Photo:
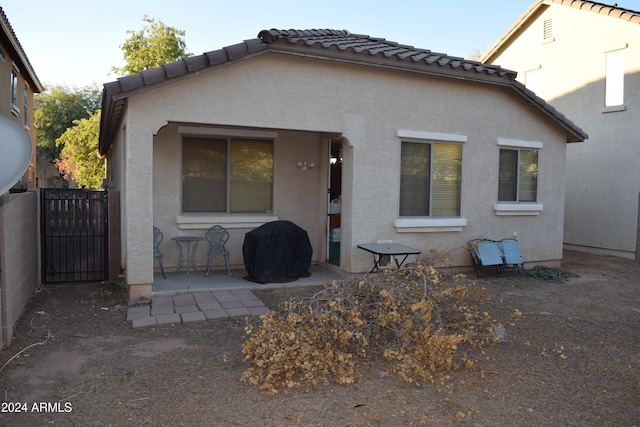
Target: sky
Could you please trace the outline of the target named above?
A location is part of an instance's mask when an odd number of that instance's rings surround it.
[[[124,61],[121,46],[130,35],[127,31],[139,32],[144,26],[144,15],[185,32],[187,52],[196,55],[255,38],[262,29],[335,29],[382,38],[402,44],[467,58],[477,51],[484,53],[535,0],[399,0],[391,1],[369,0],[276,1],[218,0],[153,0],[149,2],[135,0],[1,0],[0,4],[40,81],[47,87],[58,85],[82,87],[95,84],[101,88],[104,83],[116,80],[118,76],[110,71],[112,67],[123,67]],[[640,11],[640,0],[617,0],[619,6]]]

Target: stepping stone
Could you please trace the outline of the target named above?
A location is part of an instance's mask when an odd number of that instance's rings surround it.
[[[150,316],[150,307],[148,306],[143,306],[141,307],[131,307],[128,309],[127,316],[127,321],[130,321],[136,319],[148,317]]]
[[[161,314],[156,316],[157,324],[160,325],[179,323],[183,322],[182,321],[180,314],[176,313],[173,313],[169,314]]]
[[[173,302],[175,306],[180,306],[193,305],[195,304],[195,300],[192,294],[180,294],[182,295],[177,295],[173,296]]]
[[[198,312],[181,313],[180,316],[182,317],[182,321],[185,323],[194,322],[202,322],[206,321],[206,318],[203,312],[198,311]]]
[[[156,326],[157,322],[156,317],[152,316],[149,316],[149,317],[133,319],[132,323],[133,327],[134,328],[145,327]]]

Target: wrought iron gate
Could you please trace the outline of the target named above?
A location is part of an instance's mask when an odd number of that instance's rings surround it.
[[[41,273],[43,283],[86,282],[103,281],[107,279],[108,265],[108,192],[99,190],[67,189],[57,189],[47,188],[41,190],[41,244],[42,252]]]

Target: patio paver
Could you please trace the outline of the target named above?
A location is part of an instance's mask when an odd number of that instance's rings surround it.
[[[150,304],[128,308],[127,320],[132,321],[133,328],[180,323],[203,322],[210,320],[222,319],[230,317],[247,316],[258,316],[266,313],[270,310],[249,289],[239,289],[231,291],[226,290],[188,293],[169,296],[157,296],[150,298]]]

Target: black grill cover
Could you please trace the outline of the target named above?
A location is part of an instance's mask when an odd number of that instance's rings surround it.
[[[301,277],[310,277],[310,268],[312,253],[312,248],[306,231],[289,221],[274,221],[263,225],[249,232],[245,236],[243,247],[244,264],[248,275],[245,279],[260,283],[281,283],[294,281]]]

